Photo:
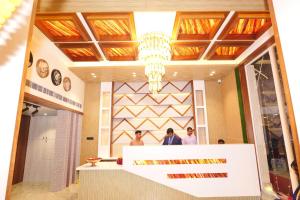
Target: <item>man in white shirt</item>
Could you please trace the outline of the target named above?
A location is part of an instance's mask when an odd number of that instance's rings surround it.
[[[193,145],[197,144],[197,139],[194,133],[193,134],[193,129],[190,127],[188,127],[187,130],[187,136],[185,136],[182,140],[182,144],[185,145]]]

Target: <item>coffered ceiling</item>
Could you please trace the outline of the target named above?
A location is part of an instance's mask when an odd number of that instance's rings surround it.
[[[54,14],[37,14],[35,25],[67,56],[74,62],[81,61],[134,61],[138,59],[138,41],[136,36],[136,32],[134,16],[132,12],[124,13],[76,13]],[[268,12],[236,12],[228,18],[228,12],[177,12],[173,29],[171,44],[173,61],[184,60],[234,60],[240,55],[262,34],[271,27],[270,18]]]
[[[72,12],[56,13],[43,12],[38,14],[37,13],[35,25],[52,43],[71,60],[73,64],[68,68],[72,71],[84,81],[128,81],[134,79],[138,81],[146,81],[143,65],[138,58],[138,33],[140,36],[140,31],[147,28],[149,21],[146,22],[138,13],[144,12]],[[270,32],[271,23],[269,14],[261,5],[257,7],[256,12],[240,11],[220,11],[216,12],[210,11],[202,11],[184,12],[174,12],[173,21],[168,24],[171,36],[171,53],[172,55],[170,63],[166,65],[166,73],[164,80],[216,79],[222,77],[239,64],[252,49],[256,47],[258,42],[266,32]],[[150,18],[151,23],[160,23],[165,20],[160,17]],[[211,71],[216,71],[215,75],[210,77]],[[241,10],[245,10],[240,4]],[[91,76],[91,74],[96,74],[96,76]]]

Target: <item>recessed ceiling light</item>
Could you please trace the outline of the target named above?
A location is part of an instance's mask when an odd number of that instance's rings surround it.
[[[215,71],[211,71],[209,75],[212,76],[214,76],[216,72]]]
[[[95,73],[91,73],[91,75],[95,77],[97,75]]]
[[[173,75],[175,78],[177,76],[178,72],[174,72]]]
[[[47,113],[44,113],[44,116],[47,116]]]

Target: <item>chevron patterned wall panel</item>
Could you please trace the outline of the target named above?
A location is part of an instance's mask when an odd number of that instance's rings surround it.
[[[159,94],[153,96],[148,89],[148,83],[144,82],[114,82],[113,103],[113,110],[112,141],[112,156],[120,156],[122,153],[122,146],[129,145],[130,141],[135,137],[134,134],[135,130],[142,130],[142,139],[146,145],[157,145],[161,144],[166,133],[167,128],[173,128],[176,134],[181,137],[185,136],[187,127],[191,127],[194,128],[194,116],[193,111],[194,109],[192,91],[192,81],[178,81],[176,82],[164,82],[163,87]]]

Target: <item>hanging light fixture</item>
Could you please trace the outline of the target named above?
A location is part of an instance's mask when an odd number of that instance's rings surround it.
[[[149,89],[152,94],[157,94],[161,90],[162,86],[162,78],[165,73],[165,64],[170,60],[171,56],[170,38],[162,32],[152,32],[150,33],[146,33],[141,36],[139,47],[139,59],[143,61],[145,65],[145,74],[148,79]]]
[[[144,63],[145,67],[145,75],[147,76],[149,85],[149,89],[151,93],[156,94],[161,90],[162,86],[162,79],[165,73],[165,67],[166,63],[170,60],[171,54],[170,39],[172,35],[173,27],[175,20],[176,12],[134,12],[134,17],[136,28],[136,33],[138,37],[139,43],[139,59]]]
[[[22,0],[0,0],[0,29],[4,24],[11,16],[12,14],[20,4],[21,4]]]

